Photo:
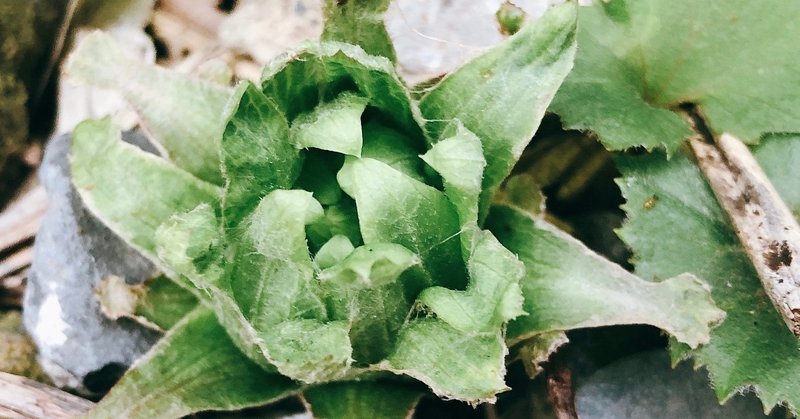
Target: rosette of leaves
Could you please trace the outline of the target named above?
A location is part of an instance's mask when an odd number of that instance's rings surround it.
[[[92,413],[98,417],[175,417],[201,410],[228,410],[264,404],[301,393],[317,417],[406,417],[426,388],[440,397],[473,403],[490,402],[507,389],[504,379],[507,348],[578,327],[638,323],[655,324],[692,347],[707,341],[710,326],[722,318],[702,283],[686,274],[657,284],[645,282],[595,254],[543,220],[513,206],[490,208],[491,200],[534,133],[552,97],[573,64],[576,6],[562,5],[433,86],[416,101],[395,71],[392,46],[381,21],[388,2],[327,2],[323,41],[306,43],[267,64],[259,85],[242,81],[235,89],[127,60],[101,32],[88,37],[67,65],[70,78],[120,90],[139,112],[143,126],[162,150],[161,156],[150,155],[120,141],[118,131],[108,120],[83,122],[74,133],[72,164],[74,182],[87,206],[114,231],[158,264],[169,277],[198,300],[176,324],[155,321],[170,331],[122,380]]]

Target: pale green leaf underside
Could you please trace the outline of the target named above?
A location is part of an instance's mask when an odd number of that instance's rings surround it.
[[[361,116],[367,104],[367,99],[345,91],[332,101],[319,104],[314,110],[309,113],[300,115],[292,122],[291,141],[299,148],[315,148],[361,157],[362,141]]]
[[[341,235],[334,235],[318,250],[314,258],[314,262],[319,270],[324,270],[330,268],[341,262],[355,250],[351,240],[347,236]]]
[[[394,282],[405,271],[409,268],[420,263],[419,258],[405,247],[390,243],[377,243],[379,244],[366,245],[355,249],[339,263],[322,271],[317,275],[320,281],[331,281],[341,286],[356,289],[382,286]]]
[[[489,203],[498,186],[509,173],[533,135],[558,88],[572,67],[575,48],[576,5],[567,4],[553,8],[535,23],[527,26],[504,43],[470,62],[446,77],[419,101],[421,112],[428,121],[425,127],[433,143],[448,137],[456,119],[481,139],[487,163],[483,184],[481,211],[485,215]]]
[[[521,283],[525,301],[523,308],[528,314],[509,322],[507,339],[511,345],[538,333],[623,324],[650,324],[663,329],[681,341],[694,346],[708,342],[710,329],[724,317],[724,313],[716,307],[706,286],[691,275],[682,275],[657,283],[645,281],[591,251],[576,239],[540,219],[532,217],[521,211],[505,207],[494,207],[487,224],[504,246],[519,256],[526,268],[526,274]]]
[[[264,372],[242,355],[208,309],[199,308],[189,314],[177,324],[115,385],[111,391],[86,417],[91,418],[131,418],[180,417],[204,410],[234,410],[266,404],[288,396],[300,390],[300,386],[287,378],[277,374]]]
[[[593,130],[608,148],[617,150],[642,145],[649,149],[662,146],[672,153],[691,132],[680,116],[671,110],[684,103],[697,103],[715,133],[728,132],[746,141],[755,142],[766,132],[800,132],[800,73],[794,70],[800,63],[800,44],[785,40],[800,38],[800,29],[795,18],[800,12],[800,3],[786,0],[771,0],[756,2],[745,0],[715,0],[699,2],[691,0],[613,0],[609,2],[598,2],[592,7],[580,9],[578,42],[580,46],[573,72],[566,78],[550,109],[558,114],[567,128]]]
[[[178,166],[200,178],[216,184],[222,184],[219,162],[219,136],[224,122],[223,109],[230,92],[228,88],[205,80],[193,78],[183,74],[152,65],[147,65],[125,55],[111,36],[98,31],[86,37],[71,56],[66,68],[67,77],[80,82],[103,88],[117,90],[136,108],[146,129],[164,149],[168,158]]]
[[[681,345],[672,345],[675,359],[691,354],[698,364],[708,366],[718,397],[725,399],[745,387],[753,385],[767,409],[779,403],[787,403],[794,412],[800,405],[800,382],[796,379],[800,374],[800,343],[787,329],[766,295],[755,272],[726,217],[697,167],[682,154],[678,154],[668,161],[659,155],[620,159],[618,163],[623,175],[619,182],[627,201],[624,207],[630,218],[620,232],[621,237],[633,248],[637,274],[645,278],[665,278],[684,271],[693,273],[711,284],[713,296],[718,305],[727,312],[726,320],[712,332],[710,344],[691,351]],[[800,168],[795,162],[800,161],[800,136],[768,136],[753,152],[781,195],[796,214],[800,213]],[[644,202],[655,203],[646,208]]]
[[[117,234],[146,255],[155,259],[155,248],[154,237],[156,229],[173,214],[190,210],[202,203],[216,203],[221,192],[218,187],[200,180],[163,159],[145,152],[121,141],[120,131],[109,122],[103,121],[85,121],[74,130],[71,162],[73,181],[86,206]]]
[[[324,15],[325,23],[321,39],[326,40],[344,42],[360,46],[369,54],[388,58],[392,61],[396,61],[396,54],[391,40],[384,24],[385,13],[390,5],[390,0],[351,0],[347,1],[335,0],[326,0],[324,4]]]
[[[311,412],[314,418],[323,419],[405,419],[410,417],[423,393],[421,389],[404,384],[387,381],[364,381],[360,382],[350,382],[332,383],[314,387],[306,391],[303,396],[310,406]]]
[[[391,371],[407,374],[425,383],[439,396],[475,403],[494,401],[497,393],[505,391],[505,357],[508,352],[504,339],[504,324],[522,314],[523,298],[519,282],[525,271],[523,264],[488,231],[479,231],[468,264],[470,280],[466,290],[461,291],[438,287],[428,288],[420,294],[419,299],[435,317],[425,317],[412,320],[400,331],[395,350],[381,366]]]

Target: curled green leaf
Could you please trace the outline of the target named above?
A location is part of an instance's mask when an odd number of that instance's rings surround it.
[[[110,35],[97,31],[87,36],[71,55],[65,70],[70,79],[95,86],[119,91],[138,111],[147,130],[163,148],[167,157],[179,167],[206,181],[217,184],[222,182],[219,163],[220,148],[219,137],[224,120],[223,109],[230,92],[227,87],[154,66],[144,64],[125,55]]]
[[[174,214],[190,210],[202,203],[214,204],[219,200],[220,191],[218,187],[203,181],[162,159],[121,141],[120,131],[107,120],[82,122],[75,130],[73,137],[71,166],[73,181],[85,205],[116,233],[130,244],[155,260],[155,230]]]
[[[680,275],[658,283],[645,281],[591,251],[577,240],[544,221],[530,216],[520,210],[504,207],[495,207],[488,222],[489,227],[509,250],[517,254],[526,267],[526,273],[520,284],[526,301],[523,307],[527,314],[509,323],[507,340],[512,345],[539,333],[620,324],[650,324],[660,328],[693,347],[709,342],[711,329],[725,317],[725,313],[714,304],[707,285],[690,274]]]

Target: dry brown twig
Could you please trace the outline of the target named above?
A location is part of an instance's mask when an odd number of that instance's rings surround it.
[[[731,220],[737,234],[761,281],[766,293],[790,330],[794,335],[800,337],[800,239],[800,227],[791,211],[781,198],[745,144],[731,135],[723,134],[712,143],[697,139],[690,140],[690,145],[706,178],[720,203]]]
[[[94,406],[92,402],[38,382],[16,375],[0,372],[0,417],[9,418],[43,418],[58,419],[79,417],[86,413]]]

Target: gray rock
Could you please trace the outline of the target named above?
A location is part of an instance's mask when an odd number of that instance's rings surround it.
[[[140,283],[158,273],[155,266],[126,244],[86,210],[71,182],[69,163],[70,135],[63,135],[52,140],[46,150],[40,173],[40,179],[48,194],[49,206],[35,240],[33,263],[29,273],[24,302],[24,325],[38,347],[41,365],[56,385],[72,389],[88,395],[103,393],[114,383],[119,376],[159,338],[160,334],[129,319],[110,320],[102,314],[94,294],[94,287],[103,279],[111,275],[123,278],[130,284]],[[153,148],[142,135],[125,134],[124,139],[153,153]]]
[[[764,418],[761,403],[753,393],[733,397],[723,405],[719,404],[713,391],[710,386],[706,369],[693,370],[690,362],[683,362],[674,369],[671,368],[668,354],[663,351],[652,351],[638,354],[621,360],[601,369],[580,383],[576,391],[576,406],[580,419],[613,419],[628,418],[647,419],[694,418],[699,419],[722,418],[729,419]],[[772,417],[781,417],[777,408]]]

